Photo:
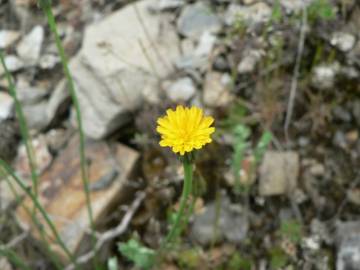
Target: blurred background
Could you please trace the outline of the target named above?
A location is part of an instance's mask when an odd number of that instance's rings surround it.
[[[0,158],[9,164],[30,190],[33,186],[34,172],[39,178],[37,198],[50,217],[68,249],[81,263],[80,269],[241,269],[325,269],[360,270],[360,143],[359,138],[360,116],[360,3],[356,0],[211,0],[194,1],[178,0],[52,0],[0,0],[0,47],[6,67],[0,65]],[[0,179],[0,269],[74,269],[41,216],[37,225],[23,206],[33,207],[33,200],[1,169]],[[160,136],[156,132],[156,119],[178,104],[200,107],[215,119],[214,141],[196,153],[193,190],[187,224],[173,247],[154,260],[154,255],[172,224],[178,208],[183,182],[183,169],[178,157],[168,149],[159,147]],[[51,7],[56,23],[57,32],[65,51],[77,101],[64,71],[53,30],[49,26],[45,10],[42,6]],[[92,241],[86,194],[90,197],[97,247]],[[28,133],[25,139],[22,132],[23,124],[17,105],[21,105]],[[89,181],[88,193],[83,191],[83,164]],[[59,257],[61,268],[48,256],[49,248]],[[7,75],[11,75],[19,103],[14,99]],[[81,160],[82,141],[78,130],[84,132],[85,156]],[[29,268],[19,267],[13,257],[21,259]],[[28,154],[33,153],[33,166]],[[28,152],[26,140],[32,145]],[[78,122],[78,107],[82,124]]]

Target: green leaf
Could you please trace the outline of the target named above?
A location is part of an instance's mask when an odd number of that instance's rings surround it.
[[[276,0],[273,7],[271,17],[271,21],[276,22],[276,23],[280,22],[280,21],[282,17],[282,12],[280,2],[279,0]]]
[[[267,131],[263,133],[256,147],[254,152],[255,162],[258,163],[260,162],[265,152],[273,137],[271,132]]]
[[[246,270],[251,270],[253,265],[252,260],[242,257],[240,254],[236,253],[231,257],[226,269],[231,270],[239,270],[237,269]]]
[[[142,268],[143,269],[151,269],[155,262],[155,258],[156,254],[154,250],[151,249],[144,246],[140,243],[134,239],[130,239],[127,243],[119,243],[118,246],[119,250],[123,256],[130,260],[131,261],[138,267]]]

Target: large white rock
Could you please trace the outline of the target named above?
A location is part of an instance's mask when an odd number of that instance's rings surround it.
[[[154,78],[159,78],[165,76],[172,71],[172,64],[180,55],[176,32],[162,16],[154,14],[150,14],[147,7],[152,6],[157,2],[153,0],[144,0],[130,5],[106,18],[102,21],[90,26],[86,30],[82,48],[78,56],[70,64],[76,83],[82,114],[85,132],[87,136],[96,139],[102,138],[121,126],[127,121],[131,112],[139,108],[143,100],[143,91],[147,85],[154,85]],[[152,91],[159,91],[155,87]]]

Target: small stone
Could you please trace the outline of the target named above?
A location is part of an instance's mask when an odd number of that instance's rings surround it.
[[[349,201],[350,202],[356,205],[360,206],[360,189],[358,188],[354,188],[347,191],[347,197]]]
[[[44,38],[44,30],[42,26],[38,25],[32,29],[30,33],[25,36],[20,42],[17,47],[17,52],[21,59],[25,61],[27,64],[32,65],[36,64],[36,63],[39,59],[43,42]]]
[[[209,32],[204,32],[201,36],[198,45],[195,50],[195,55],[201,57],[203,56],[208,57],[213,49],[215,44],[217,40],[217,37]]]
[[[337,74],[338,74],[340,67],[338,63],[332,63],[334,64],[326,65],[320,65],[315,67],[313,71],[312,78],[312,85],[316,88],[322,90],[326,90],[331,89],[334,87]]]
[[[259,50],[249,50],[245,55],[244,57],[239,64],[237,68],[239,74],[245,74],[254,72],[256,65],[259,61],[260,60],[262,55],[263,55],[263,52]]]
[[[11,46],[20,38],[20,34],[18,31],[4,30],[0,30],[0,49],[5,49]]]
[[[337,225],[336,235],[337,241],[337,247],[336,270],[348,270],[350,269],[355,270],[360,270],[360,221],[350,221],[349,222],[339,223]]]
[[[337,120],[340,120],[346,122],[350,122],[351,120],[351,113],[342,106],[336,106],[333,110],[333,114]]]
[[[51,95],[47,105],[46,111],[47,121],[48,123],[52,123],[57,116],[61,116],[62,115],[66,112],[70,105],[70,93],[67,86],[67,81],[66,79],[62,79],[58,84],[55,89]]]
[[[311,0],[283,0],[279,1],[282,7],[285,9],[286,13],[298,13],[304,9],[306,7],[313,1]]]
[[[334,32],[336,33],[333,33],[330,43],[332,43],[330,44],[336,47],[343,52],[347,52],[351,50],[354,46],[356,41],[356,37],[351,34],[343,32]]]
[[[191,235],[196,241],[203,245],[208,245],[214,240],[217,242],[225,239],[232,243],[241,243],[246,238],[249,227],[249,223],[242,209],[239,208],[239,205],[232,205],[228,197],[223,196],[220,202],[220,206],[218,224],[219,225],[215,239],[213,239],[214,233],[214,224],[217,214],[216,203],[211,203],[205,206],[205,210],[194,217],[194,222],[191,229]]]
[[[159,0],[158,7],[159,10],[162,11],[167,11],[176,9],[182,7],[185,3],[185,1],[183,0]]]
[[[206,74],[203,91],[203,96],[204,104],[211,107],[217,107],[226,106],[230,103],[232,99],[232,95],[231,95],[229,86],[231,81],[231,78],[229,74],[224,74],[216,72],[210,72]]]
[[[177,27],[179,32],[186,37],[193,38],[197,38],[203,34],[206,31],[213,33],[217,33],[222,27],[220,19],[213,13],[209,6],[204,3],[202,1],[186,6],[182,11],[179,18],[177,23]]]
[[[165,90],[168,97],[172,102],[186,101],[190,100],[195,94],[196,92],[196,88],[191,78],[187,77],[184,77],[166,86],[165,85]]]
[[[44,88],[34,86],[30,86],[27,81],[23,80],[19,80],[16,85],[17,92],[17,96],[23,105],[24,104],[34,104],[40,101],[45,98],[48,94],[48,90]]]
[[[32,144],[34,152],[35,161],[37,168],[37,173],[40,174],[51,164],[52,158],[51,154],[49,152],[47,145],[46,137],[42,135],[32,140]],[[29,180],[31,177],[31,170],[29,166],[29,161],[25,145],[21,144],[18,150],[18,155],[14,163],[15,163],[14,167],[15,167],[17,173],[23,178]]]
[[[4,92],[0,92],[0,122],[5,119],[7,119],[11,116],[13,115],[14,101],[12,97],[8,94]]]
[[[4,61],[6,66],[9,72],[14,72],[18,71],[24,67],[24,64],[17,56],[13,55],[6,55]],[[6,73],[2,65],[0,65],[0,76]]]
[[[359,134],[358,130],[352,130],[348,132],[345,135],[347,141],[351,144],[353,144],[357,142],[359,138]]]
[[[270,18],[272,13],[272,9],[264,2],[260,2],[249,6],[242,6],[234,3],[230,4],[226,12],[225,17],[225,23],[230,26],[234,25],[237,20],[242,20],[247,26],[253,27],[261,23],[266,23]]]
[[[41,102],[33,104],[25,105],[23,107],[24,114],[26,118],[27,122],[29,128],[34,130],[39,131],[43,130],[48,124],[48,119],[46,114],[47,102],[48,101],[41,101]]]
[[[259,194],[262,196],[268,196],[285,194],[294,191],[297,186],[297,180],[299,173],[299,157],[298,153],[292,151],[282,152],[269,151],[265,153],[260,169]]]
[[[317,164],[312,165],[309,170],[312,175],[315,176],[323,176],[325,173],[325,169],[324,165],[320,163],[315,163]]]
[[[60,62],[60,58],[56,55],[52,54],[45,54],[41,56],[39,61],[39,65],[41,69],[52,69]]]
[[[229,64],[227,60],[224,56],[219,55],[214,59],[213,68],[214,70],[223,72],[229,70],[230,68]]]

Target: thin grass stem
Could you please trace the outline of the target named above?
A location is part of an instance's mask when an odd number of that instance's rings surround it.
[[[76,261],[74,257],[69,250],[61,238],[54,224],[51,220],[45,209],[42,206],[33,192],[31,192],[23,182],[15,173],[12,169],[6,162],[1,159],[0,160],[0,165],[15,181],[26,194],[30,197],[33,202],[35,206],[39,211],[55,237],[58,243],[65,253],[71,262],[76,264]]]
[[[31,270],[31,269],[14,251],[9,248],[1,246],[0,247],[0,257],[3,256],[5,257],[15,265],[16,265],[17,269],[26,270]]]

